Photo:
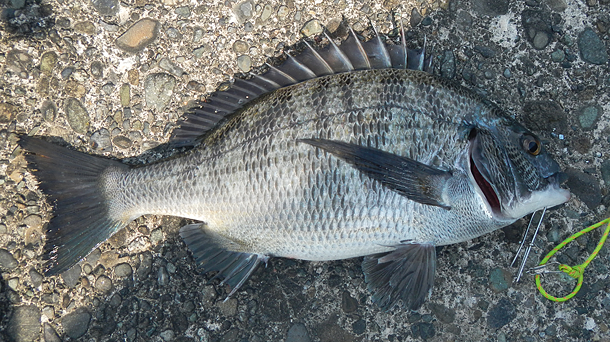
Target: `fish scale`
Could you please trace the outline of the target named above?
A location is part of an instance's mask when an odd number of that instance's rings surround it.
[[[317,51],[307,43],[304,52],[248,80],[237,79],[189,112],[174,132],[171,144],[194,147],[191,151],[157,163],[131,168],[121,163],[80,153],[28,137],[20,137],[20,145],[29,152],[26,157],[57,212],[46,233],[45,255],[48,275],[65,271],[131,221],[145,214],[173,215],[198,221],[180,228],[180,234],[205,272],[213,272],[232,288],[230,295],[240,288],[258,264],[273,256],[313,260],[331,260],[365,256],[362,266],[372,299],[386,310],[401,300],[408,308],[417,309],[432,289],[436,260],[435,247],[471,239],[507,225],[540,208],[561,204],[569,199],[569,193],[557,184],[558,165],[543,149],[537,137],[480,96],[426,72],[403,68],[411,64],[430,69],[424,51],[407,50],[404,38],[401,45],[385,45],[379,36],[362,43],[352,30],[341,46],[328,37],[328,46]]]

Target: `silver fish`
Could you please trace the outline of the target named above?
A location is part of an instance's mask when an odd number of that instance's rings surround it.
[[[559,166],[544,149],[539,139],[493,104],[470,91],[424,71],[431,66],[424,50],[407,50],[404,38],[397,44],[384,43],[378,35],[364,42],[350,29],[348,37],[339,45],[327,35],[328,46],[314,49],[306,41],[303,53],[287,57],[282,66],[269,66],[266,73],[235,81],[190,112],[172,136],[174,145],[196,145],[195,149],[170,159],[140,167],[130,167],[120,162],[84,154],[31,137],[22,137],[19,143],[27,152],[26,159],[54,207],[55,214],[46,233],[46,274],[53,275],[67,270],[128,223],[145,214],[172,215],[201,221],[181,228],[180,234],[205,272],[214,272],[236,291],[260,263],[273,256],[309,260],[333,260],[365,256],[362,267],[373,300],[386,310],[401,300],[408,308],[418,309],[432,290],[436,262],[435,247],[469,240],[508,225],[539,209],[558,205],[569,200],[569,192],[558,185]]]

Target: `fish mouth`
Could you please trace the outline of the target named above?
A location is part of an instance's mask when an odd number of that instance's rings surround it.
[[[470,170],[473,177],[477,185],[483,194],[488,204],[491,208],[493,212],[497,213],[501,212],[500,200],[493,187],[485,178],[481,173],[477,167],[471,152],[470,157]]]

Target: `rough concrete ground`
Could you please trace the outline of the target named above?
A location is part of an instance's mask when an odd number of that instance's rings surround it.
[[[52,213],[16,149],[16,132],[59,137],[80,150],[119,158],[134,157],[168,140],[173,124],[189,101],[201,98],[235,73],[260,65],[302,36],[319,30],[314,19],[332,29],[343,17],[357,30],[367,29],[369,19],[380,32],[390,32],[402,18],[422,42],[424,35],[434,50],[436,72],[484,94],[540,134],[569,175],[573,199],[546,217],[528,266],[532,266],[565,237],[608,216],[610,173],[608,126],[610,77],[608,70],[610,7],[608,0],[573,0],[367,1],[194,1],[94,0],[81,3],[63,0],[1,0],[0,63],[2,70],[0,101],[0,340],[64,340],[105,341],[414,341],[610,341],[607,318],[610,314],[610,253],[607,245],[585,272],[585,284],[577,297],[565,303],[552,303],[538,294],[531,275],[516,285],[510,282],[517,269],[509,267],[526,220],[476,240],[443,248],[439,253],[435,291],[429,301],[416,313],[397,308],[384,313],[371,303],[360,268],[360,259],[332,262],[304,262],[276,258],[257,271],[233,299],[223,302],[227,291],[196,271],[194,261],[177,235],[181,219],[149,216],[139,219],[102,246],[78,266],[58,277],[41,277],[43,229]],[[594,247],[602,232],[594,232],[567,246],[558,260],[574,265],[582,262]],[[574,282],[564,277],[548,276],[544,283],[550,292],[566,294]],[[149,153],[132,163],[159,158],[160,152]],[[136,31],[125,32],[138,22]]]

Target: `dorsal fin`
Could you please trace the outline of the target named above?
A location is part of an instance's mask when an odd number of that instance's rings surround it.
[[[386,43],[373,26],[374,36],[365,42],[348,26],[348,36],[339,46],[325,31],[323,36],[329,43],[320,48],[315,48],[306,40],[302,41],[303,50],[299,53],[293,54],[286,52],[284,61],[276,66],[266,63],[267,70],[261,74],[251,73],[247,79],[236,78],[229,84],[225,83],[205,100],[187,111],[178,128],[173,131],[170,143],[175,146],[193,146],[207,132],[217,126],[219,122],[246,104],[262,95],[287,86],[322,76],[358,70],[392,68],[430,71],[432,58],[426,56],[425,45],[420,49],[408,49],[404,29],[401,25],[400,32],[401,39],[400,44]]]

